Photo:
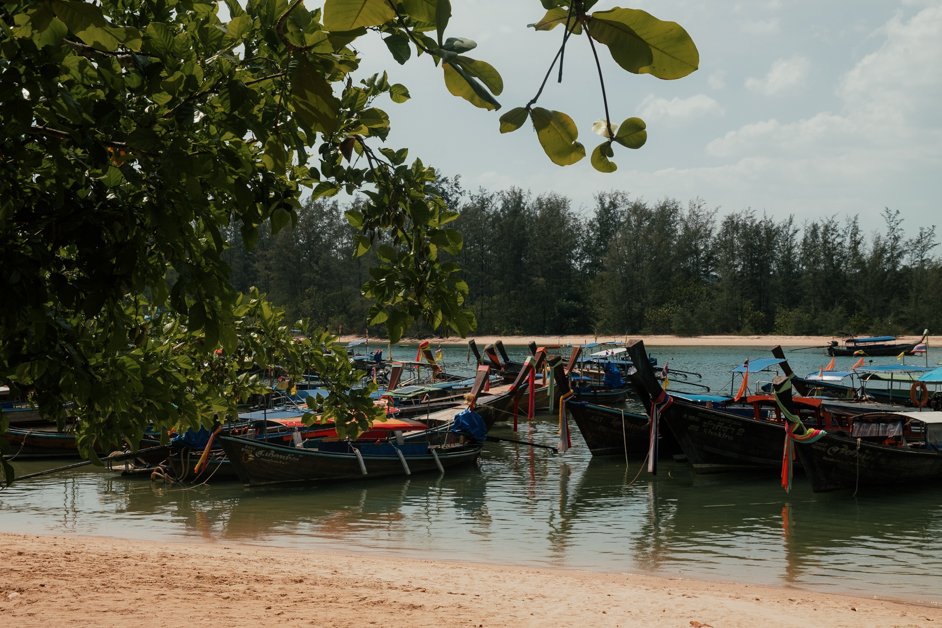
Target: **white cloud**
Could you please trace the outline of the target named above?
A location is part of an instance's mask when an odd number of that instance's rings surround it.
[[[768,95],[775,95],[802,83],[810,68],[810,62],[806,57],[795,56],[788,59],[780,59],[774,62],[768,73],[763,78],[749,78],[745,83],[748,90]]]
[[[722,107],[717,101],[710,97],[703,94],[699,94],[688,98],[675,98],[669,99],[647,96],[640,105],[639,115],[646,120],[666,120],[670,119],[686,121],[711,115],[721,115],[725,112]]]
[[[845,76],[838,89],[847,109],[871,120],[880,120],[884,125],[891,121],[905,125],[904,118],[923,114],[935,118],[942,98],[942,81],[939,70],[942,60],[942,5],[937,5],[923,10],[906,22],[896,18],[885,26],[886,40],[880,48],[862,59]]]

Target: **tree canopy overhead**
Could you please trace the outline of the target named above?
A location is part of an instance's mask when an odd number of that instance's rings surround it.
[[[323,3],[277,0],[207,2],[198,0],[13,0],[0,6],[0,285],[0,382],[32,392],[51,414],[68,403],[85,420],[89,446],[145,424],[204,423],[222,408],[233,409],[239,388],[226,377],[204,381],[195,375],[222,354],[231,372],[280,359],[275,345],[299,362],[331,353],[326,335],[314,355],[290,350],[288,326],[258,295],[242,296],[229,286],[225,229],[235,223],[249,246],[266,222],[274,233],[294,225],[302,193],[324,198],[345,191],[362,199],[346,217],[358,233],[355,255],[371,251],[379,261],[362,288],[371,301],[370,324],[383,324],[394,342],[415,319],[465,335],[474,328],[474,316],[464,302],[469,290],[454,264],[439,255],[457,255],[462,239],[449,225],[457,216],[435,188],[438,173],[400,148],[385,146],[390,120],[380,103],[408,101],[408,87],[390,82],[385,73],[358,79],[358,38],[379,35],[398,64],[423,56],[442,72],[445,89],[479,108],[496,110],[503,83],[495,67],[470,55],[474,41],[451,33],[449,0],[327,0]],[[595,1],[542,0],[542,29],[564,24],[566,35],[583,33],[608,47],[618,64],[630,71],[674,79],[696,68],[696,49],[681,28],[638,11],[617,8],[589,13]],[[549,157],[558,163],[575,161],[575,136],[565,114],[530,106],[524,109]],[[612,142],[634,147],[642,143],[643,122],[609,123],[606,103],[605,147],[594,163],[609,168]],[[205,402],[173,413],[188,396]],[[171,348],[162,361],[149,351],[165,345]],[[121,388],[122,374],[129,373],[138,385]],[[248,330],[262,320],[266,336]]]

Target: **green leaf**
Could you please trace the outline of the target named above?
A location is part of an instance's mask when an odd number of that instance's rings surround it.
[[[272,232],[273,234],[277,233],[283,229],[291,226],[293,221],[293,214],[289,211],[282,207],[276,207],[273,211],[270,220],[271,220]]]
[[[531,119],[545,153],[557,165],[570,165],[577,162],[585,157],[585,148],[577,141],[578,131],[572,119],[565,113],[537,107],[531,110]]]
[[[362,27],[379,26],[395,18],[395,12],[388,0],[324,0],[324,27],[331,31],[346,31]]]
[[[623,121],[613,139],[620,144],[632,149],[637,149],[642,147],[645,143],[647,138],[646,125],[642,119],[637,117],[631,117]]]
[[[226,26],[226,34],[229,38],[240,42],[244,37],[252,28],[254,24],[253,20],[250,16],[243,14],[232,18]]]
[[[553,29],[557,26],[566,24],[570,12],[567,7],[566,9],[557,7],[548,10],[544,16],[539,22],[527,25],[538,31],[548,31]],[[570,30],[577,35],[582,33],[582,26],[574,17],[570,22]]]
[[[354,254],[355,257],[360,257],[370,250],[371,246],[371,242],[369,238],[363,235],[359,235],[356,239],[356,246]]]
[[[396,103],[404,103],[411,97],[407,87],[399,83],[391,85],[389,92],[391,100]]]
[[[500,95],[503,90],[503,81],[501,76],[497,70],[489,63],[464,56],[459,56],[455,59],[454,63],[462,68],[469,74],[481,80],[494,95]]]
[[[359,230],[363,229],[364,221],[364,217],[363,213],[357,210],[349,210],[345,212],[345,216],[349,224],[355,229]]]
[[[444,79],[449,92],[456,96],[463,98],[478,107],[490,110],[499,110],[500,105],[480,82],[468,74],[461,66],[446,62],[443,63]]]
[[[306,57],[300,57],[291,74],[292,102],[296,116],[304,125],[310,129],[324,133],[330,133],[336,129],[339,112],[339,102],[333,94],[331,86],[327,81],[321,71],[308,61]]]
[[[121,43],[119,37],[123,30],[112,27],[103,16],[101,8],[85,2],[68,2],[60,0],[53,2],[53,7],[56,14],[68,27],[73,32],[87,45],[103,50],[111,52],[115,51]]]
[[[518,107],[508,111],[500,117],[500,133],[507,133],[512,132],[520,128],[529,117],[529,111],[524,107]]]
[[[436,20],[437,42],[440,47],[443,41],[443,35],[451,16],[451,9],[450,0],[436,0]]]
[[[403,11],[417,21],[429,24],[436,24],[438,0],[401,0]]]
[[[409,44],[409,40],[407,36],[400,34],[395,34],[383,39],[384,42],[395,60],[401,65],[407,62],[411,56],[411,48]]]
[[[675,22],[661,21],[644,11],[635,9],[617,8],[593,13],[589,25],[591,35],[595,40],[608,46],[615,61],[623,68],[634,73],[647,73],[659,78],[669,80],[684,77],[696,70],[699,64],[699,53],[693,41],[685,30]]]
[[[591,162],[594,168],[600,172],[609,173],[613,172],[617,169],[617,165],[609,160],[613,155],[613,151],[609,142],[605,142],[596,147],[593,152],[591,158]]]

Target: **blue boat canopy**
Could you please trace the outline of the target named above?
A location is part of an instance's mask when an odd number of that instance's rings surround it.
[[[742,373],[749,372],[753,373],[762,371],[778,365],[784,362],[784,359],[763,357],[749,360],[747,365],[743,364],[736,366],[733,370],[734,373]]]
[[[849,338],[844,342],[850,344],[869,343],[883,343],[896,341],[896,336],[876,336],[875,337],[871,337]]]
[[[932,369],[920,376],[918,381],[926,383],[942,383],[942,367],[937,367]]]
[[[690,393],[670,392],[670,396],[697,403],[702,403],[711,402],[717,404],[724,404],[732,401],[732,398],[728,396],[704,394]]]

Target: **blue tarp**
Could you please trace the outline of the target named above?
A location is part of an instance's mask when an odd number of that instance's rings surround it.
[[[487,427],[485,422],[481,416],[468,407],[457,414],[449,431],[456,433],[464,434],[470,437],[477,442],[484,442],[487,434]]]
[[[609,388],[615,389],[624,387],[624,381],[618,368],[613,362],[609,362],[605,365],[605,369],[604,379],[605,385]]]

